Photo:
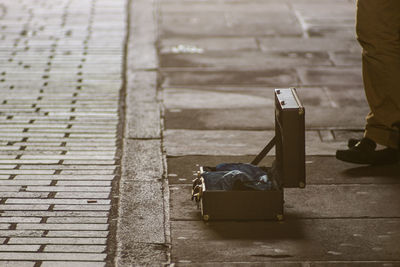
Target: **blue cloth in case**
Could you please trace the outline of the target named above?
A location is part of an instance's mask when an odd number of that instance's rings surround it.
[[[206,190],[269,190],[274,189],[274,185],[271,180],[268,176],[267,173],[260,168],[251,164],[245,163],[223,163],[216,166],[216,171],[209,172],[205,172],[201,175],[204,179]]]

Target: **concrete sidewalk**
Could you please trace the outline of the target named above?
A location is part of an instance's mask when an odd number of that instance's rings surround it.
[[[354,31],[355,1],[300,0],[238,1],[197,1],[167,0],[152,2],[138,0],[132,4],[131,37],[135,45],[130,48],[132,67],[128,72],[128,81],[132,80],[132,88],[128,86],[128,117],[135,129],[147,129],[139,136],[132,136],[131,151],[148,151],[127,162],[135,181],[155,196],[141,203],[152,203],[151,214],[147,208],[140,213],[147,228],[140,223],[131,240],[149,240],[140,242],[144,256],[156,255],[152,258],[132,256],[131,262],[157,264],[160,260],[180,266],[227,266],[240,265],[263,266],[400,266],[400,208],[399,204],[400,180],[400,166],[359,166],[338,162],[334,157],[334,150],[345,147],[348,137],[361,137],[368,106],[364,97],[361,74],[360,49],[355,39]],[[307,188],[285,190],[285,220],[281,222],[203,222],[195,204],[189,200],[191,180],[199,165],[213,165],[223,162],[249,162],[273,135],[273,88],[297,87],[306,109]],[[150,161],[164,156],[167,161],[167,172],[163,172],[159,163]],[[154,51],[144,45],[154,41],[157,45],[158,59],[153,59]],[[156,227],[148,222],[159,222],[159,231],[164,221],[163,234],[155,236]],[[160,144],[164,148],[162,156],[148,150],[157,151]],[[161,108],[161,121],[153,114]],[[165,211],[164,218],[158,213],[163,204]],[[155,26],[151,26],[150,14],[154,14]],[[263,164],[270,164],[274,157],[268,157]],[[131,243],[130,247],[139,247],[139,241]],[[152,82],[150,88],[146,82],[148,78]],[[142,8],[146,5],[150,10],[145,12]],[[143,105],[139,112],[136,105]]]

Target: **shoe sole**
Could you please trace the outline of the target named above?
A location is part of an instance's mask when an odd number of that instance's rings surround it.
[[[391,155],[392,154],[385,155],[384,160],[377,156],[370,158],[360,158],[357,156],[351,156],[351,154],[346,151],[348,153],[341,153],[341,151],[337,151],[336,154],[336,159],[346,162],[358,164],[369,165],[383,165],[394,164],[398,162],[399,161],[399,157],[395,154]]]

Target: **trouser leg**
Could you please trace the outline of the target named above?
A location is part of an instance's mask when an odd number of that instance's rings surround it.
[[[397,129],[393,124],[400,121],[400,0],[358,0],[357,5],[357,24],[356,28],[358,40],[363,49],[362,56],[363,79],[366,96],[371,110],[366,119],[366,127],[364,135],[379,144],[398,149],[399,133]]]

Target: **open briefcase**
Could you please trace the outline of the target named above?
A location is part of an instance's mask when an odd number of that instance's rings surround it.
[[[250,164],[256,165],[264,158],[275,144],[276,154],[274,162],[271,167],[259,167],[265,171],[275,186],[269,190],[208,190],[205,183],[203,175],[206,172],[211,172],[217,169],[213,167],[201,166],[197,178],[193,181],[192,200],[196,200],[200,208],[203,220],[283,220],[284,188],[292,187],[304,188],[306,183],[305,178],[305,111],[294,88],[287,89],[275,89],[275,136]]]

